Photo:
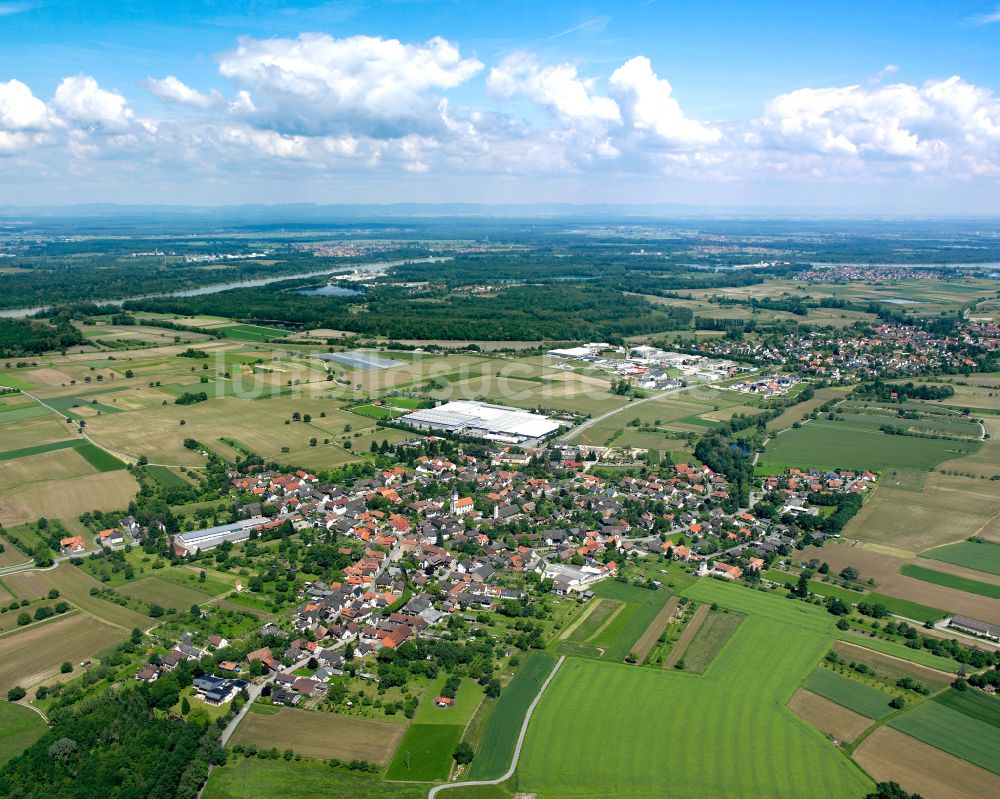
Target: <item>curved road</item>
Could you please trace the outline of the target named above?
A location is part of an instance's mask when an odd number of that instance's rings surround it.
[[[539,690],[528,709],[523,720],[509,769],[500,777],[492,780],[464,781],[439,785],[429,789],[428,799],[434,799],[440,791],[453,788],[483,785],[497,785],[511,778],[515,771],[518,763],[527,729],[533,713],[544,692],[564,662],[566,656],[561,656]]]

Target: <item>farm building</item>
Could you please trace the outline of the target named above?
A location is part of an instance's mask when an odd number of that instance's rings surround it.
[[[252,529],[270,521],[267,517],[259,516],[223,525],[178,534],[174,538],[175,549],[181,554],[185,553],[194,554],[201,550],[214,548],[224,541],[229,541],[237,543],[247,540]]]
[[[555,434],[560,427],[560,423],[547,417],[514,408],[471,401],[453,401],[428,409],[420,410],[402,417],[400,421],[418,428],[441,430],[497,441],[519,444],[543,440]]]
[[[995,641],[1000,642],[1000,626],[991,624],[967,617],[959,615],[955,615],[948,621],[948,626],[958,630]]]

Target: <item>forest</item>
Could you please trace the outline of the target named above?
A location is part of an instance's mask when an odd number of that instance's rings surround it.
[[[10,799],[88,799],[113,796],[117,799],[190,799],[196,795],[206,776],[209,762],[224,762],[225,754],[218,745],[218,730],[200,722],[185,722],[158,714],[155,708],[176,697],[159,697],[159,693],[143,683],[141,688],[131,687],[107,691],[76,706],[53,711],[51,729],[26,751],[6,764],[0,772],[0,796]]]
[[[629,336],[689,327],[693,316],[689,309],[657,305],[598,283],[563,284],[558,292],[540,285],[516,285],[488,294],[458,294],[443,289],[414,295],[400,287],[385,285],[370,286],[364,298],[303,296],[297,293],[298,285],[278,292],[273,287],[240,289],[204,297],[176,298],[150,298],[126,303],[129,309],[169,313],[210,313],[224,315],[241,321],[307,327],[327,327],[366,335],[405,339],[579,340],[584,339],[618,342]]]
[[[28,356],[61,349],[86,342],[84,336],[74,327],[65,320],[59,320],[54,325],[46,322],[17,319],[0,319],[0,357],[15,357]]]

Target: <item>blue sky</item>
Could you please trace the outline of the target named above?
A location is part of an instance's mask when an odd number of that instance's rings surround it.
[[[599,3],[402,0],[391,2],[76,2],[0,0],[0,203],[89,202],[484,201],[665,202],[913,213],[992,213],[1000,196],[1000,7],[997,2],[668,2]]]

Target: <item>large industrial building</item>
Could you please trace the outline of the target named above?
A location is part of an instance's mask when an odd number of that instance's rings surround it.
[[[545,439],[555,434],[560,429],[560,423],[547,417],[514,408],[471,401],[454,401],[429,409],[423,409],[402,417],[398,421],[423,429],[440,430],[502,442],[518,444],[531,444]]]

